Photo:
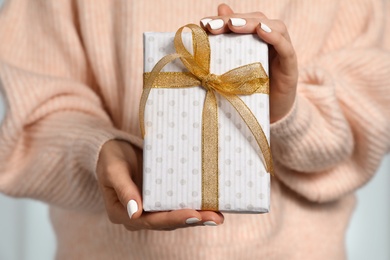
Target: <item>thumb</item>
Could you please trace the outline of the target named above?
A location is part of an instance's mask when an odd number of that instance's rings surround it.
[[[233,14],[234,12],[228,5],[223,3],[218,6],[218,16],[224,16]]]
[[[124,174],[116,179],[116,185],[113,185],[118,198],[121,203],[127,210],[128,215],[130,219],[135,219],[141,216],[142,212],[142,202],[141,195],[139,189],[132,179],[131,180],[130,174]]]
[[[125,181],[121,181],[121,184],[116,187],[115,190],[119,200],[121,203],[126,209],[130,219],[136,219],[140,217],[142,213],[142,201],[140,192],[136,184],[129,178]]]

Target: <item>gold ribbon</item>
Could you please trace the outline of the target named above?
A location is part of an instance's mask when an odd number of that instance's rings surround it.
[[[178,29],[174,38],[174,42],[176,53],[165,56],[158,62],[150,73],[144,73],[144,89],[141,97],[140,106],[140,120],[141,132],[144,137],[145,132],[144,123],[144,114],[146,102],[151,89],[154,88],[184,88],[198,86],[202,86],[206,91],[205,100],[202,115],[202,210],[211,210],[218,211],[218,110],[215,92],[219,93],[223,97],[234,107],[249,128],[262,152],[264,159],[266,171],[273,175],[273,166],[270,148],[262,128],[251,111],[241,99],[236,95],[250,95],[256,93],[262,93],[269,94],[269,82],[268,77],[261,64],[262,63],[254,63],[239,67],[229,71],[221,75],[215,75],[210,73],[210,47],[208,37],[205,31],[198,26],[193,24],[189,24]],[[160,72],[163,67],[179,57],[189,72]],[[181,36],[182,32],[185,27],[191,28],[193,43],[193,55],[187,51],[183,44]]]

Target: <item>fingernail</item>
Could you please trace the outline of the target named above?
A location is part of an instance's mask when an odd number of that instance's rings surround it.
[[[260,23],[260,26],[262,30],[268,33],[272,32],[272,31],[266,24],[262,23]]]
[[[214,30],[221,29],[223,27],[224,23],[225,22],[221,19],[217,19],[209,21],[210,28]]]
[[[203,223],[203,225],[208,226],[219,226],[213,221],[207,221]]]
[[[246,26],[246,20],[241,18],[230,18],[230,20],[233,26],[240,27],[244,26],[245,24]]]
[[[136,213],[138,210],[138,206],[136,201],[134,200],[130,200],[127,205],[127,209],[130,220],[135,212]]]
[[[200,222],[201,220],[197,218],[189,218],[185,221],[187,225],[188,224],[194,224]]]
[[[205,27],[207,26],[207,24],[213,19],[207,18],[205,18],[201,20],[202,25]]]

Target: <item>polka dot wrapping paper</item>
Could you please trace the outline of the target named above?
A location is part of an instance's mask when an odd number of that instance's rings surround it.
[[[145,211],[161,211],[188,208],[200,210],[202,201],[202,111],[206,92],[200,85],[189,88],[173,89],[152,89],[146,102],[144,119],[145,125],[143,179],[143,206]],[[223,212],[252,213],[265,213],[269,211],[270,203],[270,175],[266,171],[260,150],[250,131],[237,112],[227,100],[217,94],[218,108],[218,200],[219,210]],[[210,72],[216,74],[221,74],[237,67],[256,62],[261,62],[268,75],[268,46],[254,35],[223,34],[223,35],[209,35],[211,53]],[[174,33],[144,33],[144,72],[150,72],[154,66],[162,57],[175,52],[173,43]],[[249,96],[240,96],[256,117],[264,132],[269,143],[269,95],[257,93]],[[188,71],[179,60],[175,60],[164,67],[162,71],[179,72]],[[184,44],[188,50],[192,52],[192,42],[191,33],[184,33],[182,37]]]

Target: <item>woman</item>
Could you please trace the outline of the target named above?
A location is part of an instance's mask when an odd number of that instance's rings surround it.
[[[219,5],[217,16],[209,16],[218,5],[218,1],[165,1],[163,6],[156,1],[43,1],[13,0],[6,3],[0,15],[0,34],[8,37],[0,43],[0,78],[8,109],[0,134],[0,191],[13,196],[34,198],[50,203],[52,222],[58,238],[57,259],[197,259],[203,257],[213,259],[345,259],[344,235],[355,201],[353,192],[371,178],[384,154],[389,150],[389,67],[390,63],[388,29],[386,0],[361,0],[351,5],[343,1],[300,2],[284,0],[276,2],[270,0],[228,1],[237,13],[226,5]],[[173,31],[190,22],[197,22],[201,18],[203,27],[212,33],[254,33],[271,45],[270,75],[271,89],[271,135],[276,177],[272,179],[271,213],[263,215],[238,215],[188,210],[144,214],[139,190],[142,146],[137,118],[139,99],[142,88],[142,31]],[[246,13],[253,10],[259,10],[265,13]],[[204,223],[219,227],[203,227]]]

